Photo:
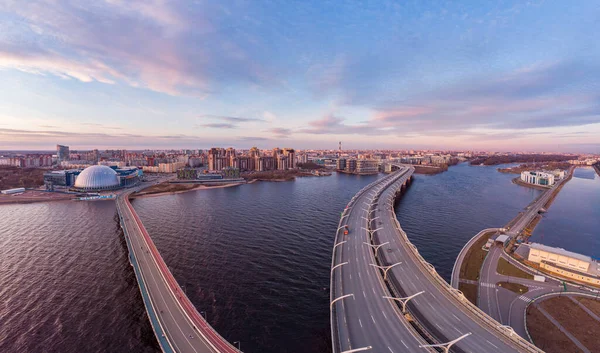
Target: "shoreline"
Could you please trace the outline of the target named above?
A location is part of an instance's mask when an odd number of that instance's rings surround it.
[[[146,193],[143,191],[139,194],[134,194],[130,195],[129,199],[143,198],[179,194],[194,191],[224,188],[242,185],[243,183],[230,183],[232,184],[218,185],[207,185],[199,184],[192,187],[188,189],[182,190],[166,191],[150,192]],[[162,185],[165,183],[157,184],[158,185]],[[186,184],[181,183],[185,186]]]
[[[524,210],[528,209],[528,208],[547,192],[554,193],[542,207],[547,210],[565,185],[573,176],[575,168],[569,169],[569,175],[563,180],[561,185],[554,189],[550,188],[550,189],[542,187],[543,193],[541,194],[527,206]],[[461,282],[460,269],[464,267],[466,256],[460,259],[460,254],[463,252],[467,254],[473,249],[473,245],[484,235],[485,230],[478,233],[471,239],[467,243],[460,253],[455,262],[454,268],[459,270],[456,286],[456,289]],[[526,236],[527,241],[533,233],[535,228],[542,219],[542,216],[539,214],[523,227],[522,233]],[[523,214],[523,210],[522,210],[502,228],[496,228],[499,229],[510,229],[518,220]],[[535,185],[524,183],[525,185],[518,184],[515,180],[520,178],[513,178],[513,183],[522,186],[536,188]],[[519,261],[511,254],[508,255],[513,259]],[[460,260],[460,265],[458,262]]]
[[[517,177],[512,179],[513,184],[519,185],[520,186],[527,187],[540,190],[551,190],[551,188],[545,187],[544,186],[527,183],[520,180],[520,177]]]

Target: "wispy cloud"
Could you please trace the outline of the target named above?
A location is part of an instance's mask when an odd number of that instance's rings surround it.
[[[271,128],[265,131],[270,133],[278,137],[286,137],[292,134],[293,130],[288,128],[274,127],[276,128]]]
[[[217,120],[225,121],[231,123],[236,123],[255,122],[264,121],[264,119],[258,118],[239,117],[233,116],[210,115],[201,115],[200,118],[212,119]]]
[[[219,129],[232,129],[237,127],[236,125],[228,123],[209,123],[205,124],[199,124],[194,126],[199,127],[212,128]]]
[[[248,142],[257,141],[265,141],[270,140],[270,139],[266,137],[256,136],[238,136],[237,139],[239,141],[250,141]]]
[[[49,74],[68,79],[75,79],[83,82],[122,83],[135,87],[141,87],[170,94],[206,95],[212,93],[222,84],[228,82],[241,82],[254,85],[271,84],[276,81],[272,66],[252,60],[249,51],[252,46],[238,43],[237,33],[219,28],[219,22],[225,18],[220,6],[209,4],[200,7],[185,3],[156,0],[152,1],[115,1],[99,2],[91,9],[85,1],[55,3],[38,0],[0,4],[0,11],[4,12],[3,29],[26,28],[26,32],[12,40],[5,36],[0,44],[0,68],[11,68],[31,73]],[[237,18],[237,24],[244,26],[257,26],[244,18]],[[201,42],[202,46],[192,45]]]
[[[394,133],[393,129],[383,127],[379,127],[374,124],[367,123],[352,125],[350,124],[346,124],[344,118],[328,114],[320,119],[314,120],[309,122],[309,128],[300,129],[298,132],[302,133],[319,135],[324,134],[333,134],[368,135],[385,135]]]

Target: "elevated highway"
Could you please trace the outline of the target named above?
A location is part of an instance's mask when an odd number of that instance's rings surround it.
[[[216,332],[199,313],[174,278],[129,201],[129,196],[135,189],[120,194],[117,199],[117,207],[128,248],[130,262],[134,270],[147,313],[158,342],[163,352],[208,353],[229,353],[240,352]]]
[[[399,170],[367,186],[354,197],[342,214],[333,249],[331,281],[331,310],[332,342],[334,352],[372,351],[377,352],[421,352],[432,351],[434,345],[452,352],[542,352],[534,346],[486,315],[440,277],[432,266],[425,261],[408,239],[397,220],[394,211],[394,203],[398,195],[410,181],[414,168],[400,165]],[[347,225],[350,233],[344,236],[344,229]]]

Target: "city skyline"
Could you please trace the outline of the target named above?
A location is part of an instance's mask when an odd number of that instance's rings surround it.
[[[600,50],[593,37],[600,27],[596,2],[579,2],[577,8],[542,2],[511,2],[503,5],[410,3],[365,5],[358,2],[336,3],[230,3],[189,4],[185,2],[101,2],[90,8],[84,3],[56,4],[34,1],[0,5],[0,90],[0,150],[51,150],[58,143],[82,149],[103,148],[206,148],[217,145],[238,148],[284,146],[334,150],[341,139],[345,149],[464,149],[514,151],[600,152],[600,97],[598,93]]]

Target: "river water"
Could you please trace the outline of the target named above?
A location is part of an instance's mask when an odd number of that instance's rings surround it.
[[[571,251],[595,257],[600,259],[600,178],[592,167],[575,169],[574,176],[562,189],[535,230],[529,241],[542,243],[546,245],[561,247]]]
[[[378,176],[335,175],[328,177],[301,178],[293,182],[272,183],[262,182],[237,187],[207,190],[133,200],[133,204],[173,273],[199,311],[205,311],[209,322],[229,341],[241,341],[241,349],[247,352],[327,352],[329,345],[329,270],[333,237],[341,211],[354,194]],[[127,250],[119,228],[114,202],[64,202],[0,206],[0,352],[159,352],[151,331],[127,256]],[[477,167],[461,164],[435,176],[418,175],[396,207],[400,223],[424,256],[448,280],[456,256],[466,241],[483,228],[504,225],[535,197],[540,191],[511,184],[512,175],[498,173],[494,167]],[[589,241],[588,237],[579,238],[580,231],[568,240]],[[559,203],[557,199],[547,216],[548,220]]]

